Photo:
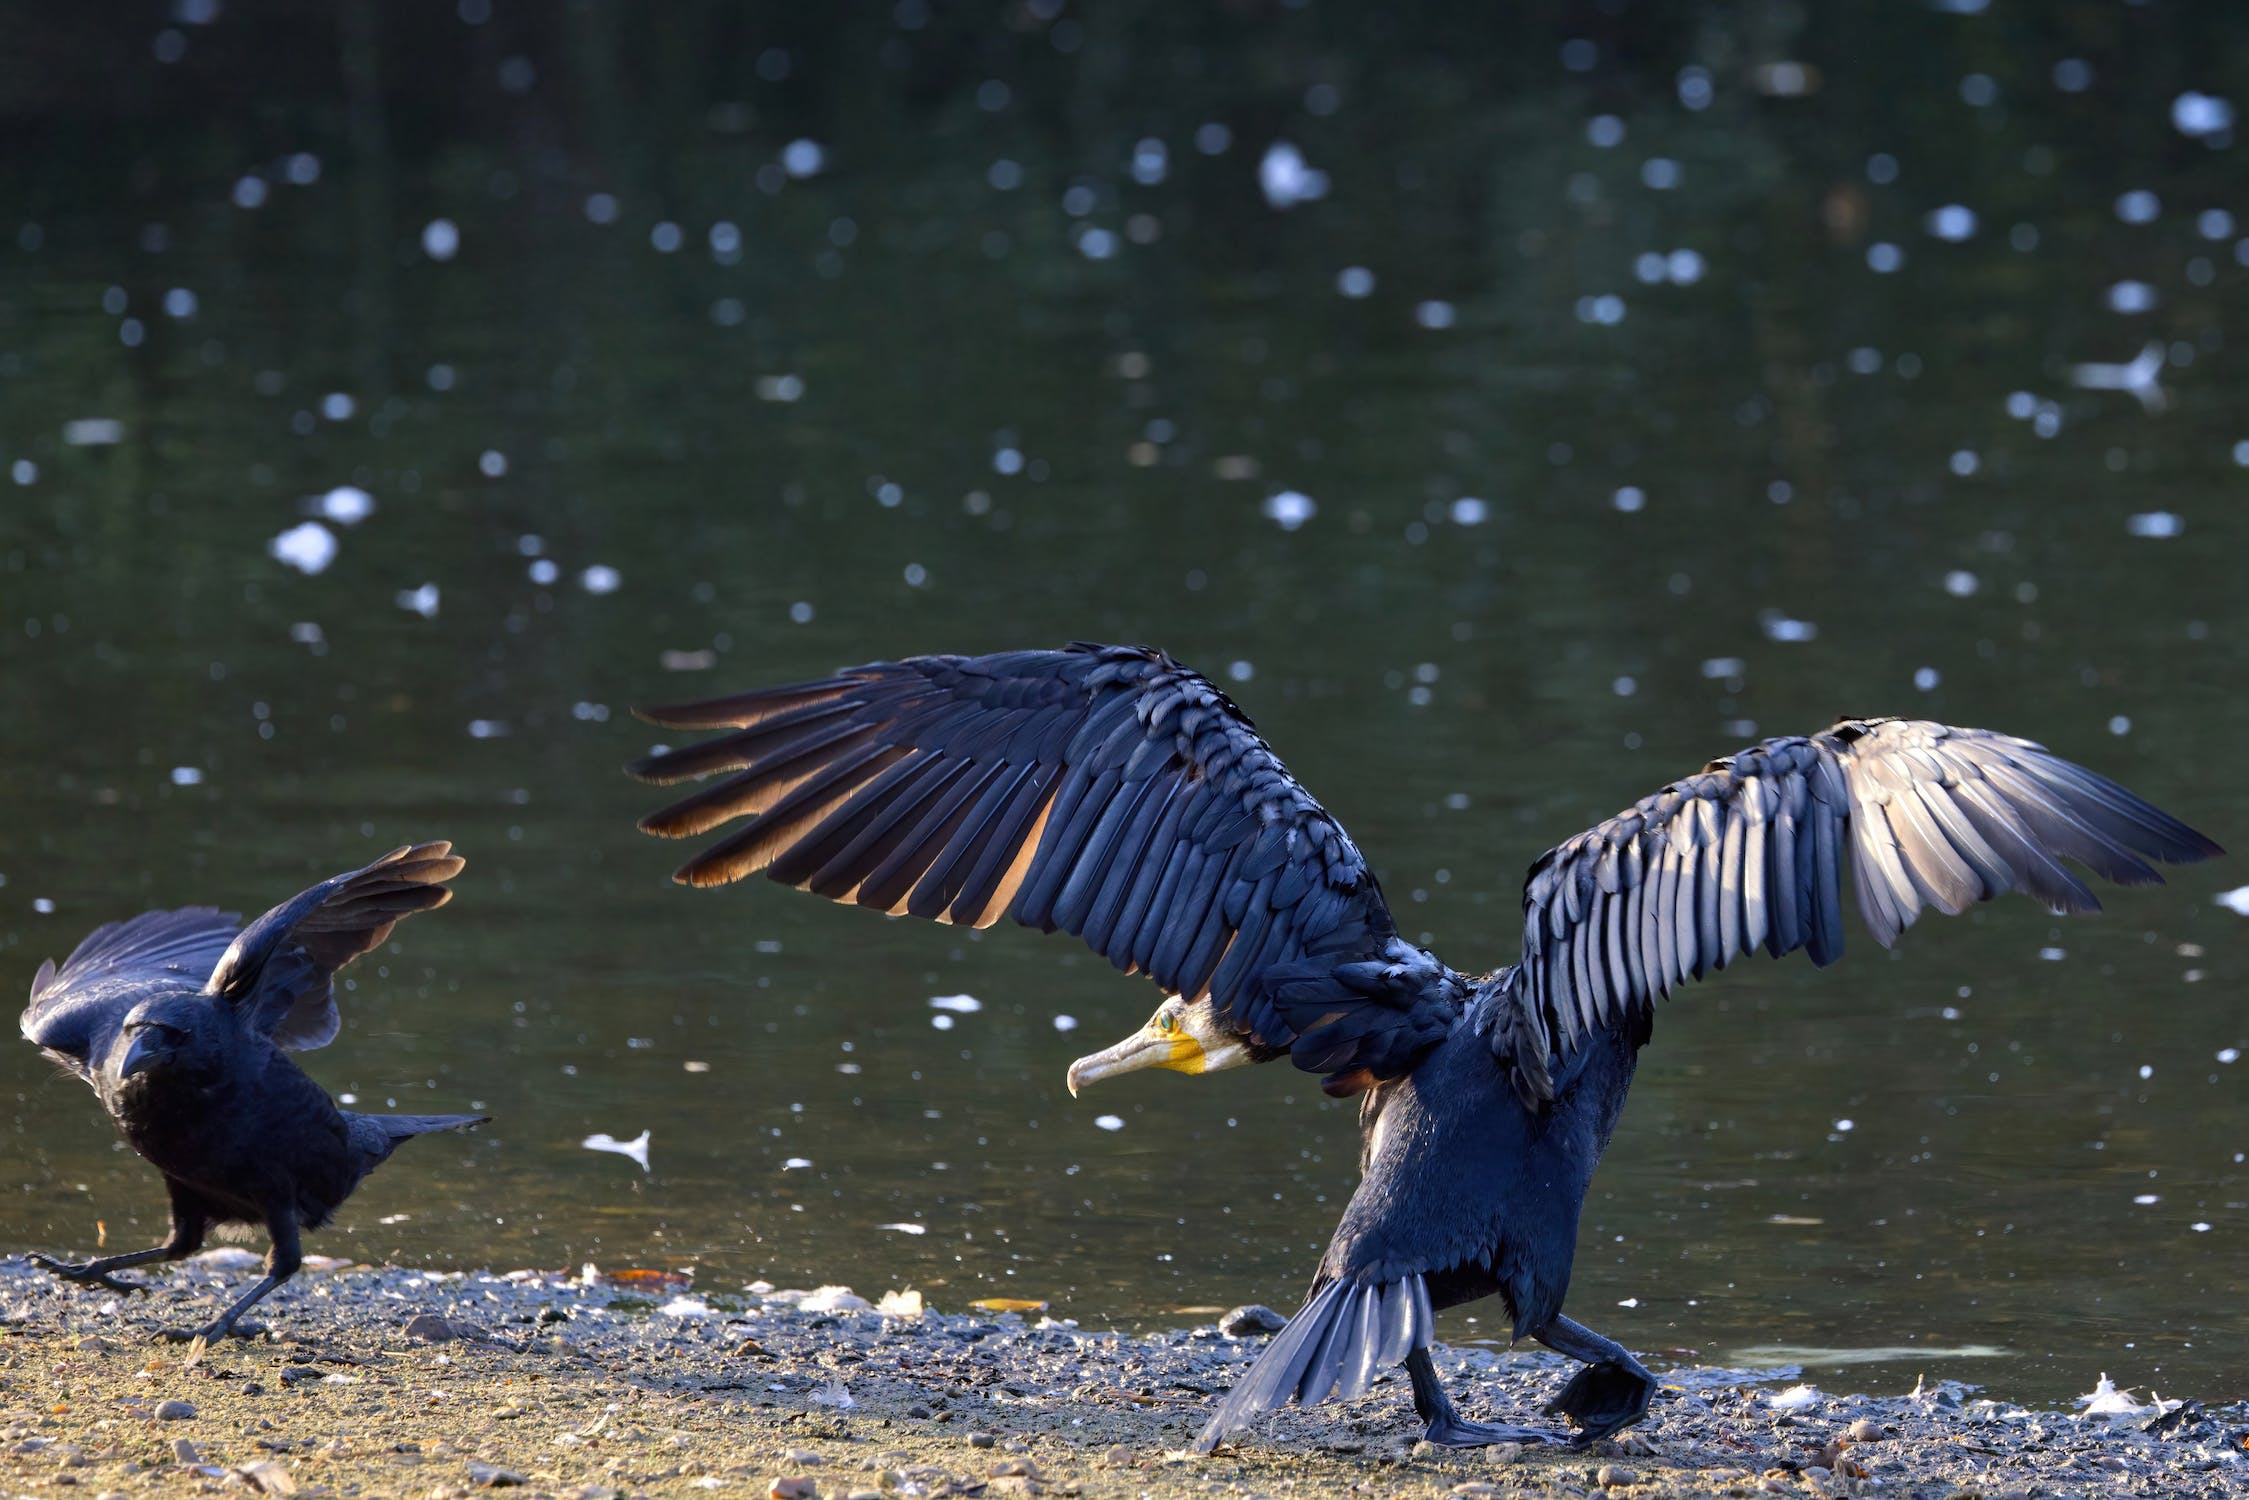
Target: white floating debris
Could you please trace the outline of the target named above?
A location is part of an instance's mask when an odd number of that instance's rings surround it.
[[[2175,513],[2155,511],[2135,514],[2127,519],[2127,533],[2135,537],[2158,539],[2177,537],[2184,531],[2184,519]]]
[[[2228,1046],[2215,1053],[2215,1059],[2223,1064],[2231,1065],[2239,1060],[2242,1054],[2239,1048]]]
[[[1932,237],[1955,243],[1966,241],[1974,236],[1978,227],[1978,217],[1972,209],[1960,204],[1947,204],[1931,211],[1925,217],[1924,228]]]
[[[821,1286],[798,1300],[797,1305],[801,1311],[834,1313],[871,1310],[873,1306],[868,1300],[855,1294],[849,1286],[835,1284]]]
[[[460,241],[459,229],[450,219],[437,218],[425,225],[421,235],[421,245],[424,252],[431,260],[441,262],[450,261],[458,252]]]
[[[806,1399],[812,1404],[840,1409],[853,1409],[857,1404],[841,1380],[836,1380],[809,1392]],[[706,1476],[713,1479],[717,1476]]]
[[[356,525],[372,514],[375,508],[373,497],[366,491],[356,486],[345,485],[336,487],[321,495],[308,498],[304,506],[308,512],[328,521],[347,526]]]
[[[1847,1133],[1855,1129],[1855,1120],[1846,1117],[1837,1119],[1833,1123],[1833,1129],[1839,1133]]]
[[[2115,200],[2114,211],[2118,219],[2126,224],[2141,225],[2152,223],[2161,213],[2161,201],[2157,194],[2145,189],[2135,189],[2122,194]]]
[[[1800,643],[1815,639],[1819,630],[1815,623],[1789,617],[1777,610],[1768,609],[1760,614],[1760,627],[1769,640],[1782,643]]]
[[[811,1159],[800,1157],[791,1157],[786,1159],[782,1165],[782,1170],[787,1171],[809,1169],[814,1165]]]
[[[2152,311],[2158,303],[2158,296],[2153,284],[2133,279],[2125,279],[2112,284],[2105,293],[2105,304],[2111,312],[2127,315],[2142,314]]]
[[[596,564],[583,569],[579,576],[579,584],[586,592],[597,595],[604,595],[615,592],[621,585],[621,575],[617,569],[608,565]]]
[[[928,1003],[932,1008],[957,1014],[972,1014],[980,1012],[983,1008],[981,1002],[974,997],[965,993],[930,997]]]
[[[1079,1024],[1077,1018],[1068,1014],[1057,1014],[1053,1019],[1052,1023],[1055,1030],[1066,1033],[1075,1030]]]
[[[926,1310],[922,1293],[913,1289],[886,1291],[877,1303],[877,1311],[885,1316],[910,1319],[922,1316]]]
[[[1286,490],[1267,497],[1262,504],[1262,513],[1286,531],[1293,531],[1301,527],[1316,513],[1317,503],[1310,497],[1295,490]]]
[[[1630,1297],[1618,1301],[1616,1305],[1622,1308],[1632,1309],[1638,1307],[1640,1303],[1638,1297]]]
[[[1775,1410],[1791,1412],[1805,1410],[1818,1405],[1823,1398],[1815,1386],[1807,1384],[1798,1384],[1785,1389],[1771,1398],[1770,1404]]]
[[[792,177],[803,179],[816,175],[823,169],[826,159],[825,150],[819,143],[808,138],[799,138],[787,143],[781,154],[781,166]]]
[[[1259,165],[1259,183],[1261,191],[1272,207],[1285,210],[1300,203],[1316,201],[1326,196],[1329,185],[1328,175],[1323,171],[1309,167],[1299,149],[1285,139],[1270,145]]]
[[[875,1225],[878,1229],[897,1232],[915,1236],[921,1236],[927,1234],[927,1225],[909,1221],[899,1221]]]
[[[63,440],[67,446],[79,447],[116,445],[123,440],[124,426],[120,420],[109,418],[86,418],[66,421],[62,429]]]
[[[660,1315],[680,1319],[699,1319],[711,1317],[714,1311],[707,1302],[699,1298],[685,1295],[675,1297],[656,1310]]]
[[[435,618],[439,612],[440,600],[440,589],[435,583],[426,583],[416,588],[400,591],[394,595],[394,602],[399,608],[419,615],[425,619]]]
[[[338,548],[334,534],[318,522],[307,521],[276,536],[269,542],[268,551],[275,559],[308,575],[315,575],[326,569],[335,558]]]
[[[2249,884],[2218,894],[2213,898],[2214,902],[2240,915],[2249,916]]]
[[[2190,90],[2176,97],[2172,103],[2171,120],[2175,128],[2183,134],[2197,139],[2221,136],[2230,130],[2233,119],[2233,106],[2225,99]]]
[[[955,1019],[951,1014],[940,1013],[931,1017],[931,1024],[933,1028],[942,1031],[949,1031],[955,1027]]]
[[[2160,410],[2165,403],[2165,395],[2158,381],[2166,358],[2164,344],[2151,340],[2129,363],[2082,362],[2072,365],[2068,371],[2071,383],[2081,389],[2125,391],[2135,396],[2146,411]]]
[[[584,1149],[623,1155],[637,1163],[644,1172],[650,1171],[649,1156],[651,1131],[645,1129],[636,1137],[622,1142],[606,1133],[597,1133],[584,1138],[581,1143]]]
[[[200,785],[204,779],[204,773],[200,768],[183,765],[172,768],[170,775],[170,782],[176,786],[186,787]]]
[[[1112,1114],[1105,1114],[1095,1118],[1093,1123],[1100,1129],[1113,1132],[1122,1130],[1126,1122],[1119,1116]]]

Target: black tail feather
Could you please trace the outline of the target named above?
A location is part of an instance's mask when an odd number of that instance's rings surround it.
[[[1319,1287],[1234,1386],[1195,1443],[1195,1452],[1208,1452],[1233,1431],[1248,1425],[1257,1415],[1292,1402],[1308,1406],[1330,1398],[1348,1400],[1363,1394],[1380,1371],[1433,1342],[1434,1314],[1423,1278],[1416,1274],[1386,1285],[1331,1281]]]

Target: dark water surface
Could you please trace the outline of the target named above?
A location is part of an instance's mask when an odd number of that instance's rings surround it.
[[[688,893],[631,820],[654,800],[615,771],[652,740],[624,711],[902,653],[1109,638],[1157,642],[1222,679],[1370,854],[1404,923],[1465,969],[1512,958],[1521,872],[1540,849],[1713,755],[1847,711],[1920,714],[2038,737],[2240,846],[2249,537],[2249,202],[2227,99],[2249,105],[2249,13],[2228,5],[1992,7],[1798,6],[1353,6],[289,6],[200,1],[172,8],[12,6],[0,79],[0,979],[15,987],[102,919],[195,900],[254,910],[408,838],[452,837],[471,861],[454,904],[354,971],[344,1038],[308,1065],[367,1104],[496,1114],[481,1134],[417,1144],[313,1248],[433,1264],[695,1264],[705,1283],[918,1285],[939,1305],[1030,1295],[1086,1322],[1163,1323],[1248,1298],[1291,1305],[1356,1177],[1353,1115],[1281,1066],[1199,1080],[1146,1075],[1068,1098],[1066,1062],[1136,1026],[1158,996],[1061,940],[890,923],[764,885]],[[1669,1007],[1584,1221],[1572,1313],[1658,1357],[1746,1362],[1760,1346],[1876,1354],[1822,1382],[1895,1388],[1925,1369],[2038,1399],[2119,1383],[2239,1396],[2249,1319],[2249,982],[2229,860],[2064,925],[2024,901],[1920,926],[1890,955],[1855,931],[1847,963],[1747,966]],[[160,1230],[162,1192],[85,1096],[21,1045],[0,1050],[8,1136],[0,1247],[134,1243]],[[374,502],[313,574],[269,550],[346,485]],[[651,1172],[578,1143],[650,1131]],[[982,1002],[940,1031],[931,996]]]

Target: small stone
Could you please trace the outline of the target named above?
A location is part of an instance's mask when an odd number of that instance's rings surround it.
[[[1408,1451],[1408,1457],[1415,1460],[1426,1459],[1441,1451],[1437,1445],[1424,1439],[1415,1441]]]
[[[1134,1462],[1135,1456],[1132,1450],[1122,1445],[1110,1447],[1102,1456],[1102,1461],[1105,1466],[1111,1468],[1119,1468],[1131,1466]]]
[[[192,1404],[180,1399],[169,1399],[158,1404],[154,1409],[153,1415],[159,1420],[184,1420],[194,1418],[198,1409]]]
[[[284,1387],[307,1383],[316,1383],[323,1379],[323,1374],[317,1367],[304,1365],[289,1365],[282,1368],[278,1377]]]
[[[89,1334],[80,1338],[76,1343],[77,1350],[83,1353],[106,1354],[113,1351],[114,1344],[98,1335]]]
[[[183,1437],[172,1440],[171,1451],[175,1462],[185,1465],[194,1465],[202,1462],[200,1454],[194,1444],[188,1438]]]
[[[990,1449],[996,1446],[996,1435],[985,1432],[971,1432],[968,1436],[970,1447],[978,1449]]]
[[[1595,1475],[1598,1484],[1604,1488],[1619,1488],[1629,1486],[1638,1482],[1639,1477],[1636,1471],[1626,1466],[1615,1464],[1602,1464]]]
[[[1480,1481],[1468,1481],[1452,1487],[1451,1494],[1461,1500],[1492,1500],[1503,1493],[1499,1487],[1491,1483]]]
[[[1844,1434],[1845,1439],[1852,1443],[1862,1443],[1878,1440],[1882,1435],[1880,1425],[1870,1419],[1862,1418],[1853,1422]]]
[[[861,1489],[850,1491],[847,1495],[846,1500],[883,1500],[883,1493],[878,1489]]]
[[[1524,1451],[1524,1444],[1517,1442],[1503,1442],[1488,1446],[1483,1451],[1486,1462],[1495,1466],[1513,1464],[1520,1460]]]
[[[926,1419],[932,1415],[931,1409],[924,1405],[917,1403],[908,1407],[906,1414],[909,1418]]]
[[[1219,1318],[1217,1325],[1220,1332],[1232,1337],[1273,1334],[1286,1327],[1287,1319],[1269,1306],[1261,1304],[1248,1304],[1233,1308]]]
[[[453,1340],[460,1336],[459,1332],[449,1320],[435,1313],[424,1312],[411,1317],[404,1326],[404,1332],[407,1337],[426,1342],[441,1342]]]
[[[523,1475],[488,1462],[477,1460],[470,1460],[467,1465],[468,1475],[476,1486],[494,1488],[522,1486],[528,1482]]]
[[[263,1460],[230,1471],[231,1476],[238,1478],[262,1494],[281,1496],[293,1496],[298,1490],[293,1479],[281,1464],[272,1460]]]
[[[770,1481],[768,1492],[769,1500],[816,1500],[818,1491],[815,1482],[808,1476],[777,1476]]]
[[[816,1466],[825,1462],[824,1458],[818,1453],[811,1450],[796,1448],[782,1450],[781,1458],[784,1463],[799,1467]]]

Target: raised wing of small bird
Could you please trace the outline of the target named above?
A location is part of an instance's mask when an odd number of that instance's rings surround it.
[[[1885,948],[1929,905],[1949,915],[2017,889],[2061,913],[2098,910],[2099,900],[2061,861],[2067,859],[2122,885],[2161,881],[2147,859],[2183,863],[2223,852],[2214,842],[2115,783],[2025,740],[1985,730],[1894,718],[1845,720],[1814,736],[1772,739],[1711,764],[1541,856],[1528,874],[1521,962],[1493,1038],[1527,1104],[1553,1097],[1556,1081],[1589,1035],[1622,1024],[1646,1026],[1657,999],[1759,947],[1777,957],[1802,948],[1822,967],[1843,952],[1843,870],[1849,867],[1861,917]]]
[[[1372,873],[1339,824],[1295,781],[1235,705],[1215,685],[1156,650],[1079,644],[1064,650],[915,658],[856,667],[821,680],[642,714],[659,726],[732,732],[645,758],[628,769],[659,784],[730,773],[641,821],[644,831],[678,838],[749,820],[685,864],[674,878],[694,886],[727,883],[753,872],[843,902],[940,921],[988,926],[1004,915],[1035,929],[1073,933],[1123,971],[1145,973],[1260,1060],[1291,1049],[1299,1065],[1354,1086],[1402,1072],[1453,1020],[1450,995],[1386,986],[1377,972],[1392,955],[1395,927]],[[1316,1036],[1290,1020],[1315,1016]]]
[[[89,1080],[131,1008],[157,990],[202,991],[229,1003],[249,1006],[252,1028],[292,1051],[316,1048],[332,1040],[340,1025],[330,981],[335,970],[382,943],[399,917],[449,901],[448,881],[464,867],[446,842],[397,849],[361,869],[324,881],[241,927],[239,916],[203,906],[150,912],[96,929],[58,968],[49,960],[36,975],[20,1025],[26,1037]]]
[[[78,944],[59,968],[51,959],[44,962],[34,978],[20,1023],[23,1036],[83,1077],[90,1079],[131,1006],[151,988],[168,984],[184,990],[200,989],[239,931],[240,915],[205,906],[150,912],[99,927]]]

